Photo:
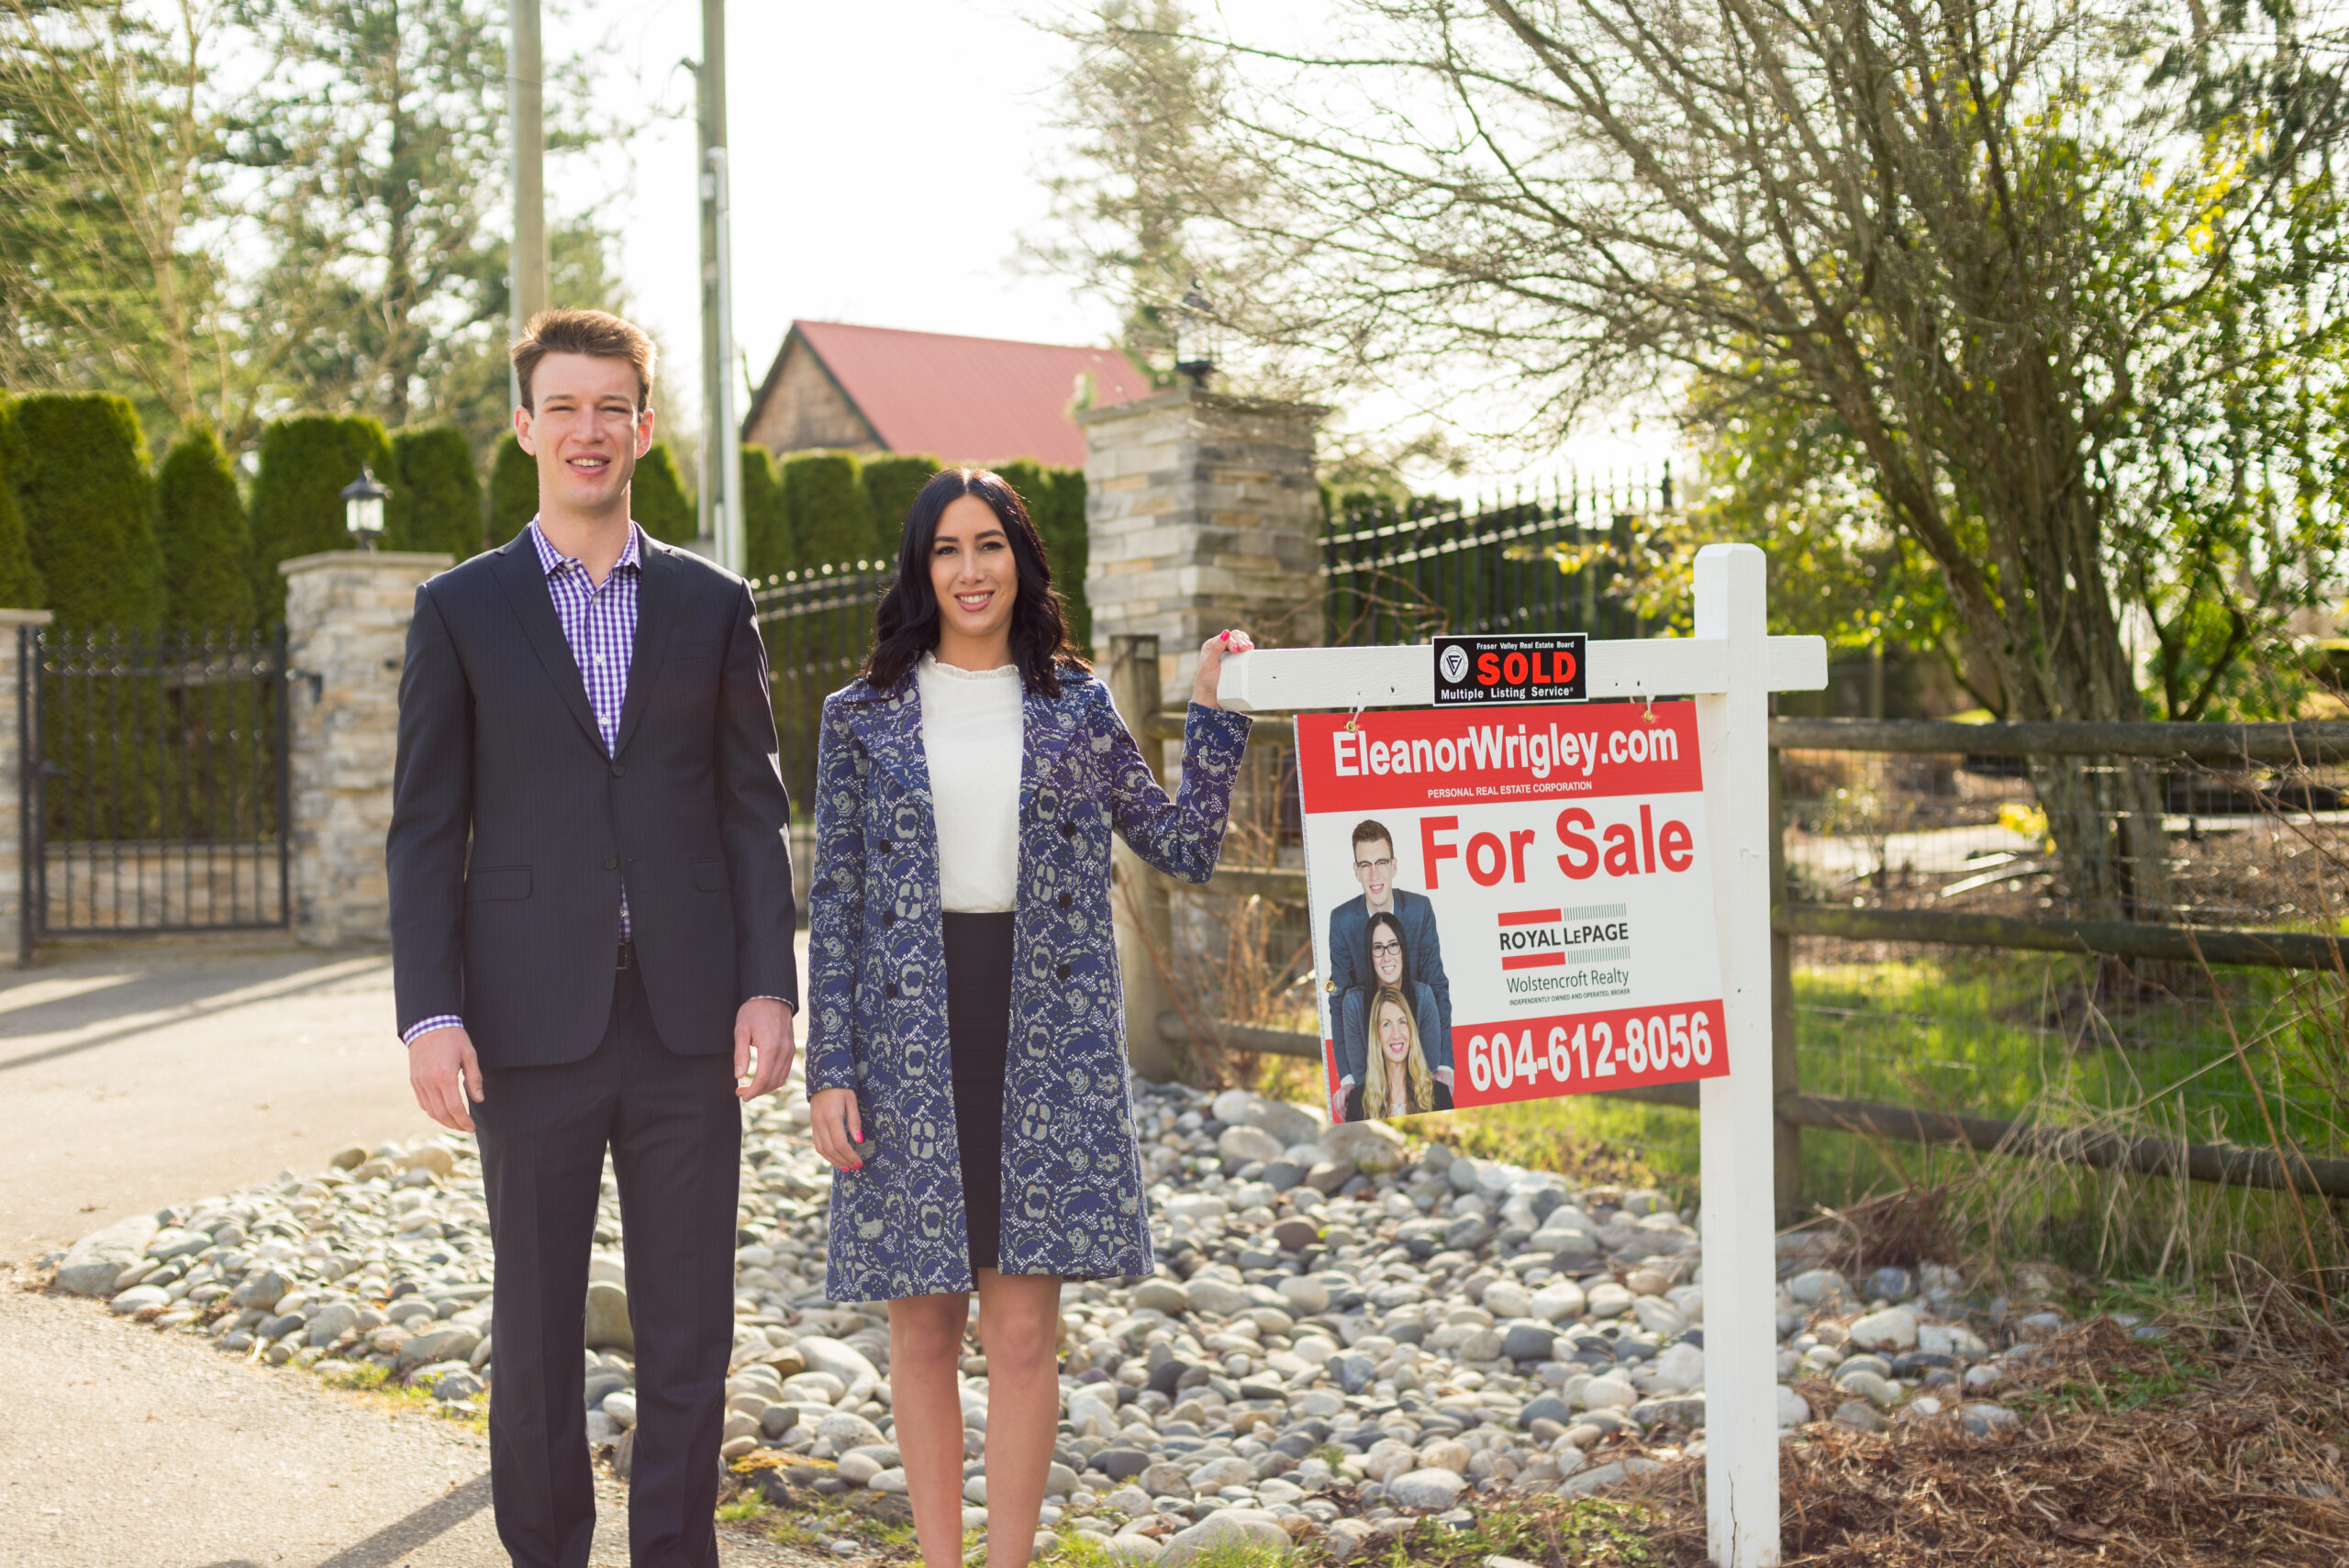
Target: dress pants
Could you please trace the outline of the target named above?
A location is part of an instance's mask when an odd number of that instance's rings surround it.
[[[629,1543],[634,1568],[717,1568],[714,1519],[728,1367],[732,1348],[734,1261],[741,1121],[729,1054],[679,1056],[660,1042],[637,969],[618,972],[611,1016],[603,1040],[586,1059],[558,1065],[484,1071],[484,1099],[473,1108],[495,1256],[490,1426],[493,1496],[499,1536],[518,1568],[585,1568],[596,1512],[582,1397],[585,1292],[606,1150],[609,1146],[622,1210],[629,1302],[635,1345],[638,1417],[630,1476]]]

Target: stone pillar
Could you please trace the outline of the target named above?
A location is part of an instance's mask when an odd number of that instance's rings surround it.
[[[1321,641],[1319,555],[1323,519],[1315,464],[1315,428],[1325,407],[1236,398],[1185,385],[1132,402],[1086,410],[1075,416],[1085,433],[1089,564],[1085,582],[1097,648],[1124,634],[1159,638],[1162,703],[1170,709],[1184,706],[1204,639],[1227,627],[1242,627],[1264,646],[1314,645]]]
[[[29,631],[50,625],[54,616],[48,610],[0,609],[0,962],[14,967],[28,962],[30,931],[26,902],[27,843],[25,742],[31,731],[38,689],[20,654]]]
[[[299,940],[317,947],[389,940],[385,840],[390,818],[399,675],[416,586],[453,563],[449,554],[343,550],[284,560],[290,694],[294,930]]]

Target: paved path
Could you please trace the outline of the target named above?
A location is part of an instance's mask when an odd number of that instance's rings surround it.
[[[500,1568],[490,1512],[485,1439],[388,1399],[328,1390],[308,1375],[225,1358],[202,1339],[127,1325],[96,1303],[28,1291],[28,1262],[117,1218],[220,1194],[286,1170],[315,1172],[340,1146],[416,1138],[432,1127],[413,1106],[394,1029],[389,960],[379,952],[314,953],[275,941],[149,939],[137,943],[49,950],[34,969],[0,973],[0,1568]],[[728,1568],[817,1562],[740,1533],[722,1530]],[[626,1564],[623,1499],[607,1482],[595,1568]]]
[[[9,1568],[504,1568],[489,1507],[486,1440],[465,1427],[378,1397],[328,1390],[306,1374],[226,1358],[202,1340],[122,1324],[100,1305],[28,1291],[0,1283],[0,1565]],[[723,1529],[721,1559],[730,1568],[811,1568],[815,1559]],[[624,1497],[608,1481],[602,1487],[594,1568],[626,1565]]]
[[[317,1171],[340,1146],[417,1137],[431,1128],[411,1100],[394,1029],[389,958],[379,952],[311,953],[284,941],[148,939],[136,944],[49,949],[33,969],[0,973],[0,1105],[7,1107],[0,1150],[0,1262],[28,1261],[125,1215],[215,1195],[285,1170]]]

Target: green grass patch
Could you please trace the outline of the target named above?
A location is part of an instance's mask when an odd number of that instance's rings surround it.
[[[1387,1568],[1480,1568],[1486,1556],[1498,1555],[1564,1568],[1650,1568],[1668,1561],[1650,1544],[1650,1516],[1637,1504],[1584,1497],[1566,1501],[1541,1498],[1478,1505],[1473,1525],[1454,1529],[1424,1518],[1391,1543],[1383,1561]]]

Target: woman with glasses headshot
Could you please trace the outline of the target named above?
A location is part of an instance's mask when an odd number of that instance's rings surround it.
[[[1433,987],[1413,977],[1402,919],[1390,910],[1371,916],[1367,926],[1370,984],[1345,995],[1338,1022],[1338,1038],[1346,1050],[1345,1070],[1352,1082],[1346,1088],[1339,1119],[1353,1120],[1405,1114],[1402,1098],[1372,1091],[1373,1080],[1382,1078],[1392,1064],[1381,1062],[1382,1028],[1376,1004],[1384,997],[1406,1011],[1412,1038],[1411,1055],[1429,1077],[1430,1090],[1412,1109],[1450,1108],[1453,1072],[1448,1042],[1442,1038],[1441,1010]]]
[[[1153,1267],[1147,1200],[1130,1106],[1110,888],[1112,833],[1164,873],[1204,884],[1216,864],[1250,720],[1221,709],[1215,692],[1222,657],[1250,647],[1244,633],[1224,631],[1203,645],[1185,724],[1181,786],[1170,798],[1099,683],[1072,651],[1041,543],[1019,495],[995,473],[960,468],[932,477],[903,525],[896,581],[877,606],[875,640],[862,676],[826,700],[818,743],[806,1069],[816,1148],[834,1167],[825,1288],[835,1301],[888,1300],[894,1429],[925,1564],[961,1564],[964,1438],[957,1378],[973,1293],[989,1375],[985,1444],[990,1563],[1017,1568],[1030,1560],[1057,1431],[1056,1334],[1061,1281],[1149,1273]]]

